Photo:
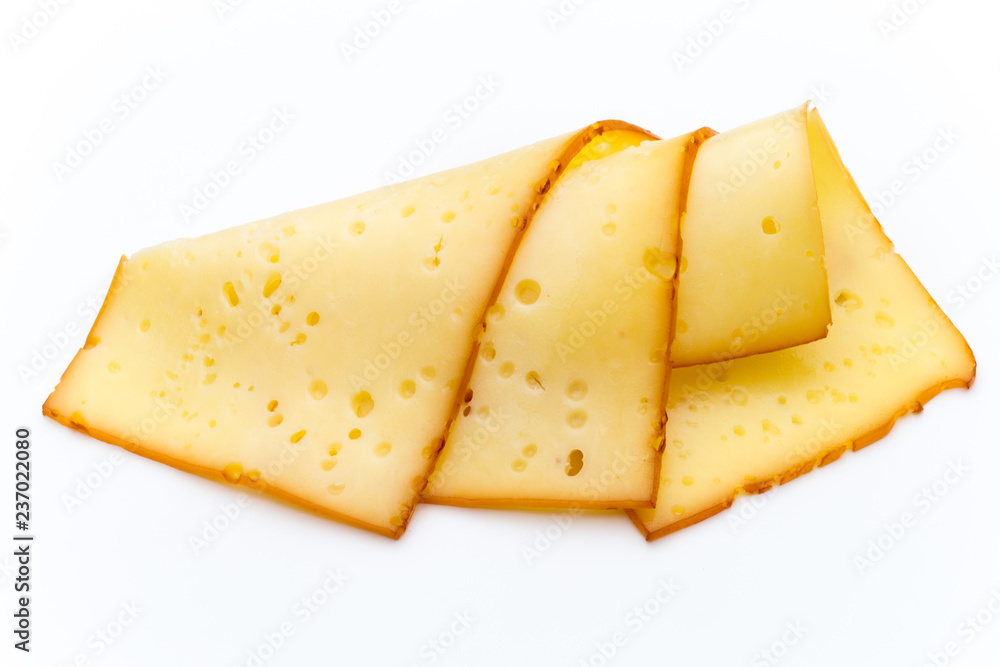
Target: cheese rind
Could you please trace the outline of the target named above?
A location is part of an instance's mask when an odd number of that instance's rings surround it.
[[[423,497],[426,502],[470,506],[524,506],[614,508],[652,506],[659,456],[676,269],[680,199],[685,162],[692,144],[689,136],[669,141],[650,141],[583,164],[568,172],[556,185],[522,241],[494,306],[490,309],[472,376],[447,442]]]
[[[675,370],[671,380],[665,448],[657,508],[629,512],[636,525],[651,540],[696,523],[729,507],[738,493],[759,493],[836,459],[847,449],[858,449],[886,435],[898,417],[916,410],[945,388],[971,386],[975,376],[975,360],[964,338],[938,307],[885,236],[843,164],[817,112],[811,111],[807,122],[824,235],[833,323],[825,339],[795,348],[747,358]]]
[[[677,329],[671,355],[675,368],[788,348],[825,337],[830,319],[827,279],[823,263],[823,238],[812,171],[805,105],[712,137],[701,145],[693,166],[684,217],[681,222],[682,258],[678,298]]]
[[[191,240],[181,240],[142,251],[120,264],[111,290],[88,340],[43,408],[45,413],[72,427],[179,468],[266,491],[331,516],[395,537],[402,533],[440,447],[444,431],[485,306],[507,262],[510,249],[560,167],[603,127],[556,138],[480,163]]]

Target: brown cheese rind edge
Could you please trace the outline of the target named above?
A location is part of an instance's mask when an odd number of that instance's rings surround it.
[[[563,498],[505,498],[472,499],[461,497],[423,496],[421,503],[469,508],[538,508],[594,510],[625,510],[655,507],[658,492],[664,440],[663,433],[667,419],[666,411],[667,393],[665,388],[662,399],[660,431],[650,443],[654,464],[652,489],[648,500],[570,500]],[[718,133],[708,128],[703,128],[688,135],[682,175],[679,201],[678,222],[686,210],[688,189],[696,153],[703,142]],[[575,137],[571,144],[573,155],[602,134],[612,130],[627,130],[647,135],[650,140],[659,140],[657,136],[642,128],[620,121],[602,121],[593,125]],[[480,344],[477,336],[443,439],[439,441],[442,449],[456,420],[473,371]],[[671,306],[670,339],[668,346],[668,361],[664,387],[669,387],[670,374],[669,347],[672,342],[675,328],[677,299],[677,284],[682,243],[678,239],[674,277],[670,284]],[[493,306],[505,281],[513,259],[526,229],[522,229],[516,239],[488,303],[487,311]],[[560,160],[557,177],[571,160]],[[539,206],[545,194],[544,190],[536,202]],[[478,330],[485,331],[485,319]]]
[[[564,147],[561,154],[552,162],[548,174],[535,186],[535,195],[527,208],[523,224],[516,234],[502,270],[500,279],[495,286],[479,326],[485,327],[485,315],[489,306],[493,305],[524,233],[551,187],[579,151],[600,135],[613,130],[629,130],[647,134],[652,140],[658,137],[638,127],[622,121],[609,120],[595,123],[577,133]],[[402,524],[391,529],[367,523],[323,507],[259,480],[254,483],[244,476],[236,483],[265,493],[319,515],[396,539],[403,534],[444,444],[443,435],[424,473],[424,485],[415,491],[415,501],[408,514],[402,517]],[[233,485],[220,470],[191,464],[151,450],[140,445],[76,422],[51,407],[49,403],[51,395],[43,406],[42,413],[63,425],[109,444],[115,445],[144,457],[199,476]],[[118,287],[127,258],[122,256],[104,302],[88,335],[89,339],[105,311],[111,297]],[[472,363],[478,352],[478,341],[474,341],[474,346],[463,379],[463,388],[471,376]],[[465,390],[456,394],[456,407],[444,431],[446,436]],[[70,374],[84,349],[80,349],[62,376]]]
[[[677,522],[654,531],[649,531],[632,510],[626,510],[628,516],[647,541],[652,541],[701,522],[731,507],[737,496],[743,494],[751,495],[762,493],[778,485],[782,485],[818,467],[824,466],[837,460],[849,448],[853,451],[857,451],[879,440],[890,432],[898,419],[908,414],[922,411],[924,405],[944,390],[955,388],[971,388],[976,378],[976,363],[971,349],[966,341],[965,345],[972,363],[968,379],[958,378],[948,380],[921,391],[914,400],[895,411],[888,421],[855,439],[846,441],[822,452],[812,459],[798,464],[769,478],[748,483],[721,502]],[[845,165],[822,120],[812,109],[809,116],[815,115],[815,119],[832,154],[840,166],[851,187],[861,196],[856,184]],[[954,327],[952,322],[928,292],[927,297],[938,311],[943,319]],[[901,256],[900,261],[919,284],[918,280]],[[877,230],[885,236],[880,224]]]

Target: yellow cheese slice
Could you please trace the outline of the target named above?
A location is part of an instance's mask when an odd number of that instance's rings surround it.
[[[652,507],[659,464],[674,289],[682,183],[688,156],[694,151],[692,136],[668,141],[651,141],[577,166],[557,183],[522,241],[495,304],[490,309],[471,379],[440,459],[424,494],[425,502],[471,506],[523,506],[607,508]]]
[[[817,112],[809,112],[809,137],[824,235],[833,323],[826,339],[783,351],[673,371],[669,392],[668,421],[657,507],[629,512],[635,523],[650,540],[696,523],[729,507],[737,494],[761,492],[836,459],[848,448],[856,450],[886,435],[898,417],[919,409],[944,388],[971,386],[975,376],[975,360],[965,340],[930,297],[885,236],[843,164]]]
[[[671,355],[675,368],[793,347],[825,337],[830,320],[827,279],[823,264],[823,239],[811,164],[805,105],[712,137],[699,148],[691,176],[686,212],[681,224],[682,257],[678,299],[677,329]]]
[[[624,123],[607,122],[473,165],[347,199],[302,210],[192,240],[180,240],[143,251],[120,263],[111,289],[88,340],[45,405],[44,413],[69,426],[178,468],[269,492],[330,516],[397,538],[402,532],[443,442],[446,426],[485,309],[523,229],[560,170],[595,137],[612,130],[637,130]]]

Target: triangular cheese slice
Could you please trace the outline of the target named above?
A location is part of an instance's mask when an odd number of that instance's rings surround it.
[[[444,450],[423,497],[427,502],[468,506],[522,506],[610,508],[652,507],[662,439],[664,391],[669,370],[668,347],[672,325],[674,285],[678,260],[678,230],[685,170],[696,142],[691,136],[668,141],[651,141],[584,164],[568,172],[555,187],[523,239],[494,305],[490,308],[474,368]]]
[[[761,492],[835,460],[848,448],[856,450],[886,435],[898,417],[920,408],[944,388],[971,386],[975,376],[975,360],[965,340],[932,299],[885,236],[843,164],[818,114],[811,110],[808,121],[810,145],[823,227],[833,324],[826,339],[784,351],[673,371],[670,388],[665,448],[657,507],[629,512],[637,526],[651,540],[693,524],[728,508],[737,494]],[[787,196],[787,192],[773,192],[775,199]]]
[[[45,413],[70,427],[184,470],[263,490],[324,514],[397,538],[402,533],[443,441],[444,431],[486,306],[520,234],[555,177],[592,138],[627,125],[610,122],[462,168],[195,239],[167,243],[122,260],[108,296],[88,340],[43,408]]]
[[[826,272],[823,265],[823,236],[811,164],[805,105],[709,138],[700,148],[692,170],[686,211],[681,224],[682,256],[678,296],[677,329],[671,355],[675,367],[708,363],[796,346],[823,338],[831,321]]]

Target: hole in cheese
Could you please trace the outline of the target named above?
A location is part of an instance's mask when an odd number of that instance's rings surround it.
[[[567,476],[576,476],[583,469],[583,455],[582,451],[578,449],[574,449],[569,454],[568,461],[565,470]]]

